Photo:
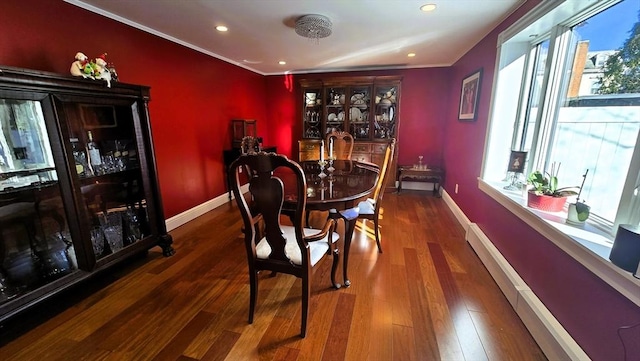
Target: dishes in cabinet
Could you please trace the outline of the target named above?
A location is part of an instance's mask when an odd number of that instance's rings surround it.
[[[305,137],[310,138],[316,138],[320,137],[320,133],[318,129],[316,128],[308,128],[305,133]]]
[[[343,111],[339,112],[337,118],[339,121],[343,121],[345,117],[345,113],[346,112]]]
[[[321,100],[317,99],[317,94],[315,93],[305,93],[305,101],[307,106],[312,106],[317,105],[315,104]]]
[[[354,94],[351,98],[351,105],[366,105],[366,99],[364,94],[358,93],[359,94]]]
[[[337,119],[337,115],[334,113],[330,113],[328,116],[328,121],[335,121]]]
[[[350,120],[354,121],[358,121],[362,119],[362,115],[360,109],[356,107],[351,107],[350,110]]]
[[[314,111],[307,111],[306,114],[306,121],[311,124],[315,124],[319,123],[320,118],[319,120],[320,115],[318,112]]]

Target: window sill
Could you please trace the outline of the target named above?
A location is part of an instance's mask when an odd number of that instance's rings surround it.
[[[608,259],[612,244],[612,237],[587,223],[583,226],[571,226],[565,223],[566,216],[565,212],[551,213],[543,212],[526,207],[526,201],[522,196],[521,192],[508,191],[503,189],[504,183],[498,184],[492,184],[478,178],[479,189],[533,228],[604,281],[638,306],[640,306],[640,280],[635,278],[631,273],[624,270],[611,263]]]

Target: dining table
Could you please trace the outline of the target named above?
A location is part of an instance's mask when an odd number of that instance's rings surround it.
[[[307,198],[306,211],[329,211],[329,217],[336,219],[344,219],[345,225],[343,260],[343,270],[344,286],[348,287],[351,283],[348,277],[348,264],[350,247],[357,219],[357,212],[354,208],[362,201],[369,197],[374,190],[379,173],[379,167],[371,163],[348,160],[336,160],[329,162],[325,161],[323,167],[319,161],[304,161],[299,163],[304,170],[306,181],[306,192]],[[287,178],[284,176],[285,192],[285,200],[283,206],[283,211],[294,208],[297,201],[293,195],[287,193]]]

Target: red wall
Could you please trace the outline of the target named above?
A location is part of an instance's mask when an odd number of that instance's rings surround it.
[[[150,111],[164,210],[167,218],[189,209],[224,193],[226,185],[223,176],[222,150],[231,146],[230,120],[234,118],[258,119],[258,131],[261,135],[267,127],[265,102],[266,86],[265,77],[213,58],[63,2],[47,0],[4,1],[0,13],[0,64],[67,74],[76,52],[81,51],[92,58],[107,51],[107,60],[114,63],[122,82],[149,85],[151,89]]]
[[[477,179],[480,175],[485,137],[487,129],[496,55],[496,47],[498,34],[536,5],[539,1],[530,0],[472,49],[452,67],[449,108],[442,115],[446,123],[446,139],[444,147],[444,161],[447,171],[444,187],[472,222],[477,223],[541,300],[593,360],[624,360],[624,352],[621,341],[617,333],[618,328],[640,322],[640,308],[627,299],[549,241],[478,189]],[[457,121],[457,109],[462,79],[479,68],[483,68],[483,74],[477,121],[469,123]],[[459,194],[454,193],[455,184],[459,184]]]

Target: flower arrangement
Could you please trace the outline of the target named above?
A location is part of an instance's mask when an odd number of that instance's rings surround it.
[[[100,79],[106,81],[109,88],[112,81],[117,81],[117,74],[112,65],[107,65],[106,58],[107,53],[104,53],[92,60],[90,60],[82,51],[75,54],[75,61],[71,64],[70,73],[74,76],[80,76],[84,78],[94,79]]]
[[[570,187],[558,188],[558,176],[560,165],[556,166],[554,161],[550,172],[533,171],[528,177],[527,181],[532,187],[528,192],[527,204],[529,207],[551,212],[558,212],[562,210],[568,196],[579,194],[575,190],[579,187]]]
[[[566,197],[579,194],[576,190],[577,186],[558,188],[558,175],[560,167],[560,162],[556,168],[555,161],[552,165],[550,172],[533,171],[527,178],[528,183],[532,185],[532,191],[537,195],[545,195],[555,197]]]

